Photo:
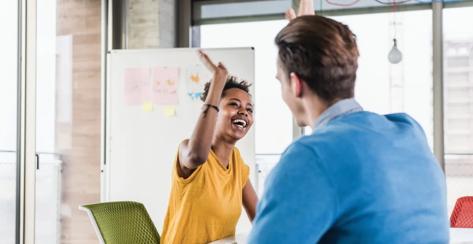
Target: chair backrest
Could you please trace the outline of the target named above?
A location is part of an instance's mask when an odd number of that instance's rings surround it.
[[[121,202],[107,202],[80,206],[79,209],[83,210],[87,212],[93,225],[100,242],[106,244],[128,244],[132,243],[137,244],[160,244],[160,237],[150,217],[143,204],[137,202],[123,201]]]
[[[466,196],[458,199],[457,200],[454,209],[450,218],[451,226],[451,227],[464,228],[473,228],[473,196]]]

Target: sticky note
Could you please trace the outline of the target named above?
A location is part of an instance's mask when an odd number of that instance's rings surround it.
[[[165,106],[163,111],[164,111],[165,118],[166,117],[175,117],[176,115],[176,107],[174,106]]]
[[[139,105],[143,102],[146,91],[146,83],[149,79],[149,69],[145,68],[129,68],[124,71],[124,91],[125,103],[128,105]]]
[[[153,110],[153,103],[149,102],[144,102],[143,105],[143,110],[146,112],[152,112]]]
[[[177,89],[178,91],[179,72],[179,68],[173,67],[166,67],[156,66],[151,69],[152,73],[151,77],[152,79],[151,100],[154,104],[159,105],[174,105],[178,104],[178,96]]]

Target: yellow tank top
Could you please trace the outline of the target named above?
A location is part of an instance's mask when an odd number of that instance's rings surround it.
[[[177,167],[179,167],[178,156],[175,160],[172,175],[172,187],[168,207],[161,238],[161,243],[166,244],[170,243],[181,244],[195,244],[206,243],[227,237],[235,234],[235,228],[241,213],[242,203],[242,191],[248,179],[249,172],[249,168],[244,162],[237,148],[234,148],[227,169],[219,163],[218,159],[213,151],[210,152],[207,161],[196,169],[189,177],[185,179],[179,176],[177,172]]]

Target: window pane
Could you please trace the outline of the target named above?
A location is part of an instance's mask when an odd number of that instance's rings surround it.
[[[383,114],[401,112],[406,112],[420,123],[425,132],[430,145],[432,146],[433,140],[432,65],[432,14],[430,10],[405,12],[372,14],[338,17],[334,18],[348,25],[356,35],[360,54],[356,84],[355,97],[366,110]],[[403,56],[402,61],[397,64],[391,64],[388,60],[388,54],[393,46],[393,37],[397,38],[397,45]]]
[[[471,23],[473,20],[473,7],[464,8],[444,9],[444,85],[444,103],[445,115],[444,119],[445,129],[445,146],[446,168],[448,191],[448,203],[450,211],[453,209],[456,199],[462,196],[469,195],[473,195],[473,28],[465,28],[465,23]]]
[[[13,244],[15,240],[16,187],[16,171],[17,163],[16,159],[17,129],[17,91],[18,82],[17,69],[18,57],[17,52],[18,44],[18,5],[17,1],[3,1],[0,10],[0,27],[3,36],[0,40],[0,73],[2,77],[0,84],[0,217],[0,243]]]

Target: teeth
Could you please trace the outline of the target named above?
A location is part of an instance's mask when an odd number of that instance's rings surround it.
[[[245,120],[240,119],[236,119],[232,122],[235,124],[241,128],[242,128],[246,127],[247,123]]]

